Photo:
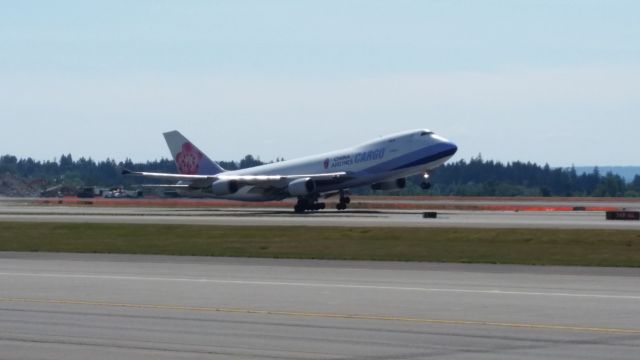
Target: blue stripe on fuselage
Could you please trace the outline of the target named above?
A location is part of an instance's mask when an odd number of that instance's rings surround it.
[[[406,154],[366,169],[362,170],[363,173],[370,173],[395,171],[427,164],[448,156],[454,155],[457,149],[452,145],[445,143],[438,143]]]

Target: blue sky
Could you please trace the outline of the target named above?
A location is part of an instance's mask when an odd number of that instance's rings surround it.
[[[145,160],[169,156],[161,132],[178,128],[215,159],[238,159],[250,152],[264,159],[291,158],[344,147],[389,133],[416,128],[429,128],[459,144],[458,159],[482,153],[483,157],[505,161],[522,160],[557,165],[639,165],[640,96],[640,1],[450,1],[324,1],[10,1],[0,2],[0,145],[0,152],[51,160],[63,153],[101,158]]]

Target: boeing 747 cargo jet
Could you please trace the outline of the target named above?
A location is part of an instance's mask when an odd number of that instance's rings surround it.
[[[429,172],[444,163],[456,153],[457,145],[429,130],[414,130],[386,136],[350,148],[288,161],[277,162],[240,170],[226,171],[177,131],[163,133],[180,174],[143,172],[136,172],[124,169],[122,175],[134,175],[176,181],[176,184],[158,186],[182,191],[195,192],[218,198],[245,201],[271,201],[294,197],[299,200],[293,209],[299,213],[324,209],[326,205],[318,200],[339,195],[338,210],[344,210],[350,202],[347,189],[362,186],[370,186],[376,190],[403,189],[406,184],[406,177],[420,174],[424,177],[422,188],[428,188]]]

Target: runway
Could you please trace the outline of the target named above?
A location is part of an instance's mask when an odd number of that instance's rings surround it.
[[[542,228],[565,229],[640,229],[640,221],[606,221],[604,211],[470,211],[446,210],[438,211],[437,219],[426,219],[422,217],[423,211],[411,210],[350,210],[341,212],[330,210],[304,214],[296,214],[285,208],[218,208],[144,207],[109,207],[38,205],[16,201],[0,201],[0,221],[25,221],[48,222],[170,224],[256,226],[335,226],[358,227],[428,227],[461,228]]]
[[[0,357],[4,359],[198,359],[202,358],[247,359],[538,359],[542,358],[589,359],[636,359],[640,346],[640,269],[576,268],[480,265],[176,257],[117,255],[0,253]]]

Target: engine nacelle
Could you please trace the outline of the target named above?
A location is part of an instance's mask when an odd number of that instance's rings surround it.
[[[316,191],[316,184],[314,180],[310,178],[301,178],[290,182],[288,185],[288,191],[290,195],[295,196],[305,196],[312,193]]]
[[[224,180],[219,180],[214,182],[211,186],[211,193],[218,196],[229,195],[236,193],[239,189],[239,186],[236,180],[226,180],[222,179]]]
[[[404,178],[400,178],[393,181],[382,182],[373,184],[372,183],[371,188],[374,190],[389,190],[402,189],[406,187],[406,179]]]

